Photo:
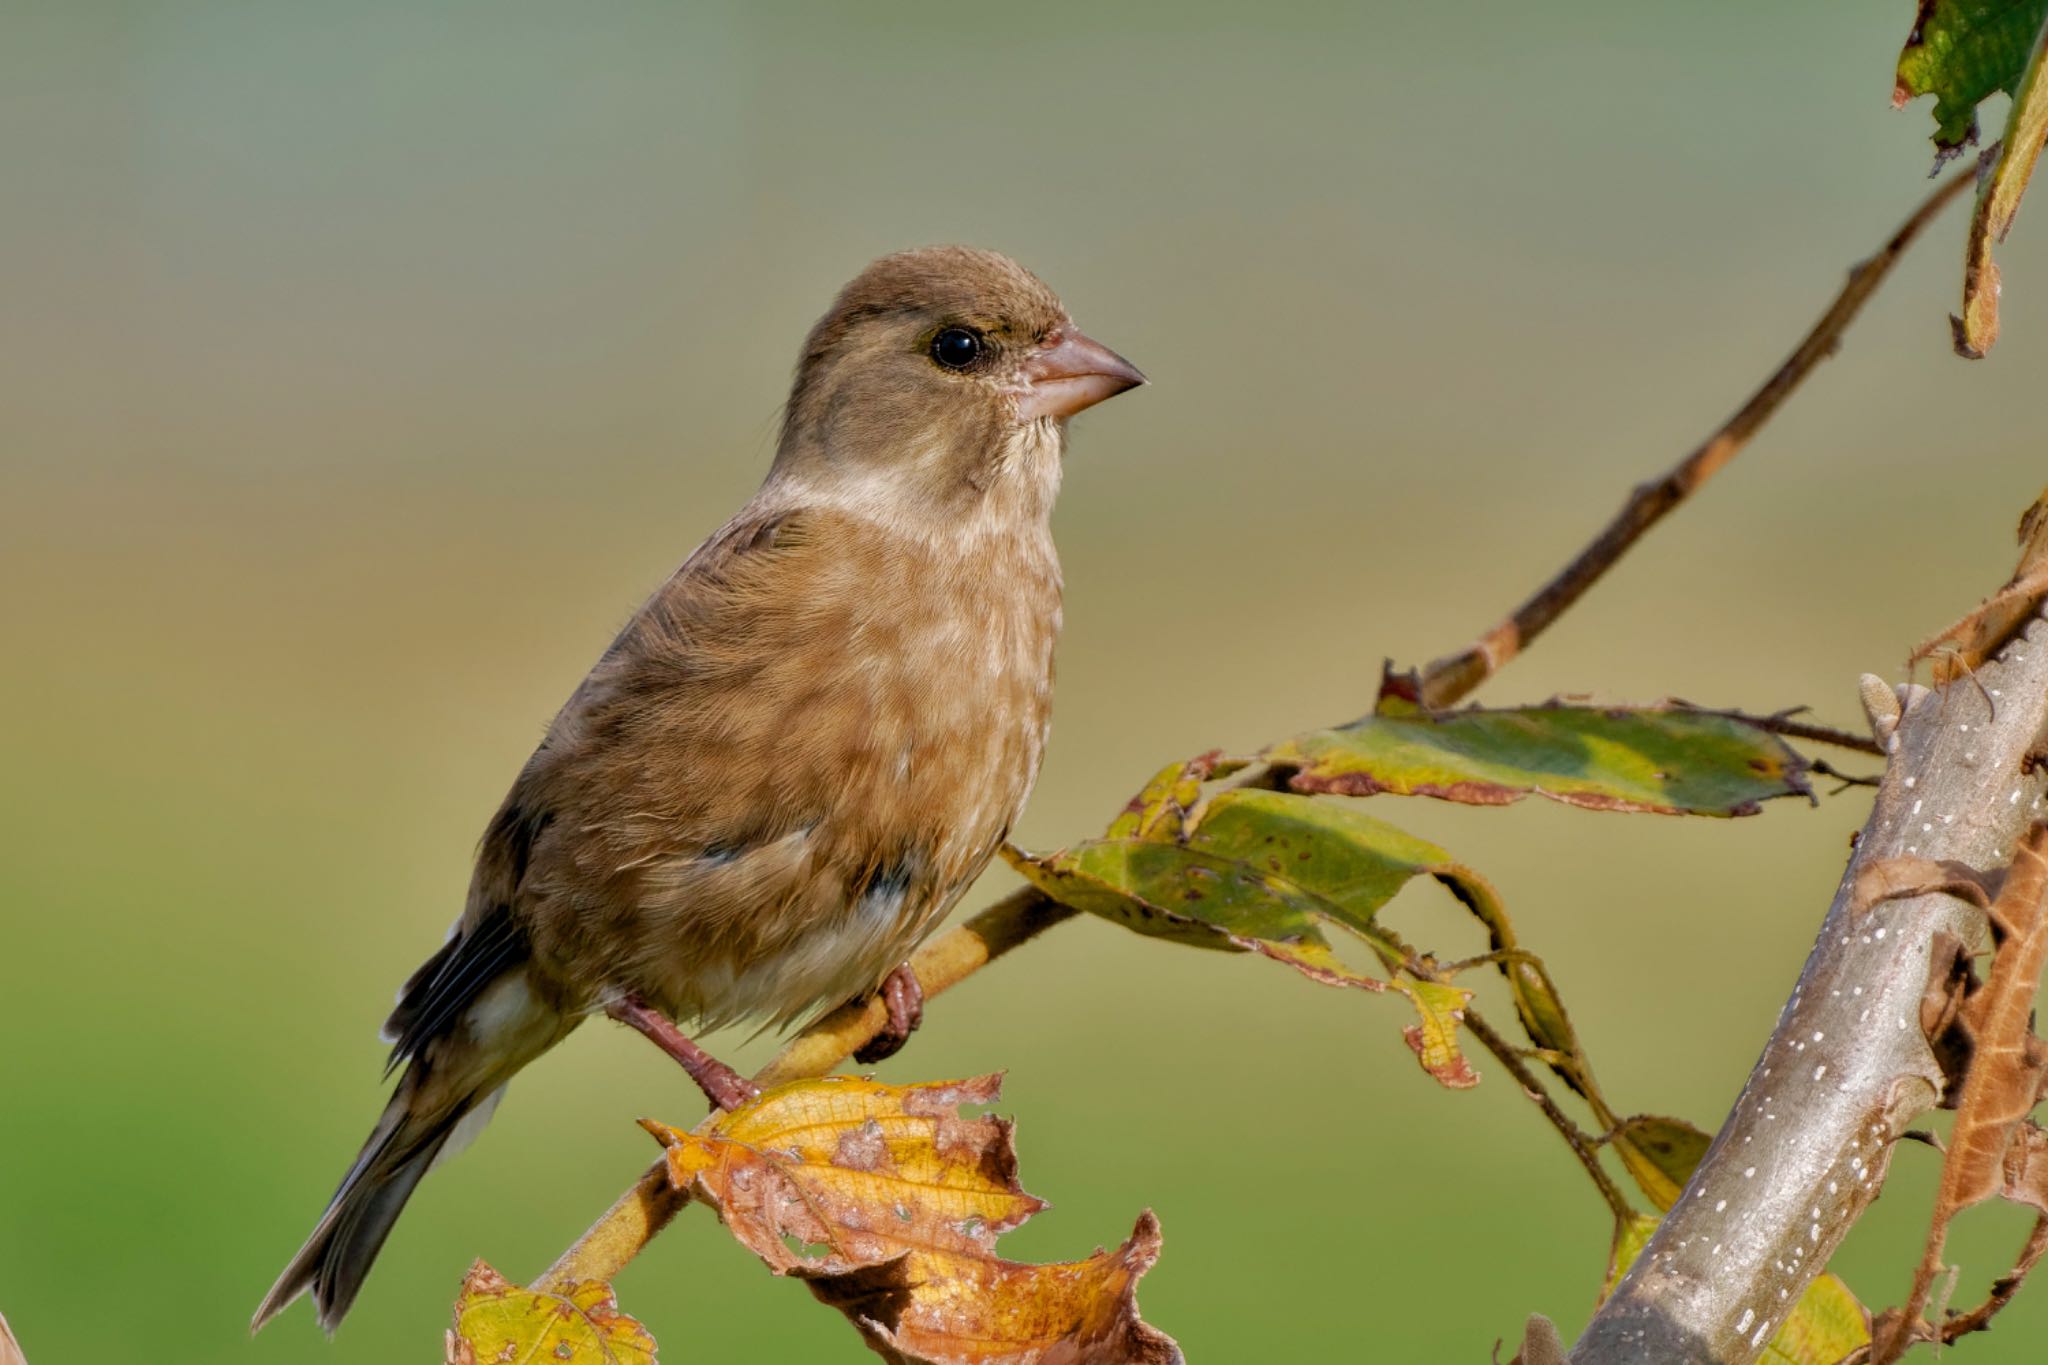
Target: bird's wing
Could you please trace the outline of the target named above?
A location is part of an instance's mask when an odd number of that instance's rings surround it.
[[[789,611],[773,608],[774,601],[804,609],[782,589],[804,589],[788,571],[802,540],[799,513],[765,511],[742,514],[706,542],[631,619],[557,716],[483,835],[466,910],[446,943],[408,979],[383,1029],[393,1069],[447,1029],[489,985],[529,957],[532,945],[521,908],[522,889],[543,840],[552,844],[554,876],[561,877],[564,862],[624,864],[660,851],[683,854],[750,844],[780,817],[760,801],[729,801],[682,810],[664,795],[670,787],[691,788],[706,759],[692,735],[723,692],[747,685],[750,663],[789,645],[760,638],[790,629]],[[550,839],[559,818],[572,826],[572,838]]]
[[[901,695],[887,664],[903,651],[880,633],[895,628],[901,557],[875,546],[875,529],[831,509],[785,510],[744,515],[712,539],[637,613],[556,721],[531,777],[535,799],[557,812],[562,827],[544,840],[536,876],[592,884],[663,859],[704,855],[727,860],[857,804],[867,751],[900,743],[918,699]]]

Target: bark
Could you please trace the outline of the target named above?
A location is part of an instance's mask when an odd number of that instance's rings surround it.
[[[1572,1364],[1733,1365],[1754,1360],[1881,1187],[1898,1135],[1939,1098],[1942,1075],[1919,1024],[1935,934],[1976,945],[1986,937],[1983,913],[1943,893],[1892,901],[1858,912],[1850,891],[1864,866],[1897,855],[1956,860],[1984,869],[2005,865],[2019,836],[2043,813],[2044,777],[2033,757],[2048,722],[2048,624],[2037,618],[1993,663],[1938,691],[1921,694],[1901,717],[1875,803],[1798,983],[1746,1085],[1683,1196],[1572,1351]]]

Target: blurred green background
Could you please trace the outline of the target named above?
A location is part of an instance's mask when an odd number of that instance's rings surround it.
[[[1365,709],[1383,656],[1418,663],[1464,642],[1561,561],[1637,480],[1680,455],[1756,383],[1924,189],[1930,118],[1885,107],[1911,5],[1741,4],[1173,5],[137,4],[13,5],[0,46],[0,907],[0,1301],[34,1362],[430,1360],[470,1259],[531,1276],[654,1155],[634,1116],[693,1120],[701,1103],[653,1048],[595,1025],[524,1074],[487,1137],[425,1185],[335,1344],[299,1309],[251,1342],[247,1314],[308,1227],[379,1107],[377,1023],[459,906],[475,836],[553,710],[631,608],[760,478],[797,341],[843,280],[886,249],[952,239],[1007,249],[1048,278],[1086,328],[1148,369],[1154,386],[1077,422],[1059,528],[1070,587],[1055,741],[1020,839],[1043,848],[1092,833],[1158,764],[1218,745],[1240,749]],[[1399,1003],[1319,989],[1270,964],[1148,943],[1094,922],[1070,926],[947,997],[885,1075],[906,1080],[1006,1068],[1027,1185],[1057,1206],[1004,1243],[1013,1255],[1060,1259],[1121,1238],[1148,1204],[1168,1237],[1141,1304],[1197,1358],[1481,1359],[1534,1308],[1581,1326],[1605,1261],[1604,1213],[1566,1153],[1494,1065],[1474,1093],[1434,1089],[1399,1042]],[[1485,696],[1506,702],[1570,691],[1856,716],[1853,685],[2004,579],[2015,518],[2044,482],[2034,409],[2048,347],[2048,242],[2029,214],[2006,251],[2006,339],[1983,365],[1948,354],[1964,215],[1954,212],[1757,446]],[[1727,823],[1376,803],[1492,876],[1552,964],[1616,1102],[1716,1122],[1794,978],[1866,802],[1857,795]],[[851,1332],[692,1211],[621,1279],[620,1294],[676,1359],[864,1359]],[[1935,1160],[1913,1150],[1839,1263],[1869,1302],[1904,1292]],[[2025,1220],[1987,1209],[1950,1242],[1971,1295],[2010,1261]],[[2048,1291],[2035,1291],[1963,1359],[2038,1360]],[[1433,891],[1399,903],[1401,925],[1450,950],[1473,940]],[[773,1040],[711,1042],[756,1063]]]

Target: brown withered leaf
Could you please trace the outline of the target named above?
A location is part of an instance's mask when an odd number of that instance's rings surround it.
[[[2048,1215],[2048,1132],[2029,1119],[2018,1126],[2004,1155],[2000,1194],[2007,1200],[2033,1208]]]
[[[0,1365],[25,1365],[25,1358],[5,1318],[4,1314],[0,1314]]]
[[[2048,1049],[2032,1034],[2032,1011],[2042,969],[2048,953],[2048,823],[2034,825],[2020,841],[2002,878],[1967,877],[1922,889],[1965,893],[1987,881],[1997,886],[1996,896],[1985,905],[1998,944],[1984,986],[1963,1000],[1957,1024],[1970,1037],[1970,1057],[1941,1174],[1931,1226],[1909,1298],[1872,1350],[1873,1365],[1895,1360],[1911,1342],[1934,1281],[1940,1273],[1948,1226],[1961,1211],[2007,1191],[2009,1154],[2016,1141],[2027,1142],[2025,1122],[2048,1076]],[[1911,879],[1926,869],[1905,867],[1897,895],[1917,893]]]
[[[2008,584],[1954,624],[1917,645],[1908,659],[1908,670],[1931,657],[1934,681],[1944,685],[1972,672],[2011,641],[2038,612],[2048,591],[2048,490],[2044,492],[2021,518],[2017,537],[2021,552],[2017,566]]]
[[[1982,986],[1975,974],[1973,957],[1961,941],[1945,931],[1935,931],[1930,948],[1930,971],[1920,1010],[1920,1025],[1942,1074],[1944,1085],[1939,1107],[1953,1109],[1959,1100],[1974,1041],[1962,1024],[1962,1008],[1971,994]]]
[[[531,1290],[509,1282],[481,1259],[472,1265],[454,1308],[454,1327],[445,1334],[445,1365],[541,1365],[656,1365],[656,1344],[643,1325],[618,1310],[610,1285],[597,1280],[573,1283],[559,1293]]]
[[[1046,1206],[1019,1186],[1010,1123],[995,1117],[962,1117],[959,1107],[994,1102],[1000,1077],[906,1086],[835,1076],[779,1086],[737,1110],[714,1115],[692,1131],[645,1124],[665,1146],[672,1182],[713,1206],[733,1235],[777,1272],[803,1279],[820,1300],[845,1312],[879,1356],[902,1365],[1177,1365],[1183,1358],[1172,1340],[1139,1319],[1136,1284],[1158,1259],[1159,1225],[1148,1211],[1124,1245],[1069,1264],[1031,1265],[1007,1261],[995,1253],[996,1239]]]

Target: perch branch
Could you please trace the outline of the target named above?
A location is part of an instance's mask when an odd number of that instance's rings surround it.
[[[1977,677],[2000,700],[1994,715],[1966,681],[1912,697],[1899,724],[1888,766],[1842,882],[1795,989],[1733,1109],[1681,1198],[1572,1352],[1573,1365],[1615,1365],[1652,1359],[1670,1365],[1741,1365],[1754,1359],[1880,1189],[1897,1138],[1939,1095],[1943,1076],[1919,1024],[1936,933],[1974,944],[1983,938],[1984,916],[1961,900],[1939,893],[1856,909],[1852,889],[1866,865],[1904,855],[1995,869],[2009,860],[2016,839],[2041,812],[2044,778],[2027,760],[2048,723],[2048,626],[2038,620]]]
[[[1827,353],[1920,231],[1961,190],[1967,175],[1947,181],[1916,210],[1877,254],[1854,268],[1847,286],[1777,374],[1727,424],[1662,480],[1638,488],[1620,515],[1560,575],[1470,649],[1431,665],[1423,677],[1423,700],[1438,707],[1456,704],[1505,665],[1606,573],[1649,527],[1666,515],[1735,454]],[[1024,888],[925,946],[914,960],[927,996],[936,994],[1072,915],[1038,892]],[[541,1283],[612,1277],[672,1218],[685,1201],[668,1188],[664,1169],[651,1169],[544,1273]],[[884,1015],[879,1006],[848,1005],[797,1037],[765,1068],[756,1082],[770,1084],[828,1072],[881,1030]],[[958,974],[941,985],[923,969],[927,958],[954,964]]]
[[[665,1159],[655,1163],[540,1278],[534,1287],[557,1290],[574,1281],[611,1280],[687,1204],[689,1196],[672,1188]],[[1076,913],[1027,888],[1007,896],[948,933],[927,943],[911,960],[926,999],[942,994],[994,959]],[[794,1038],[752,1079],[763,1089],[830,1072],[883,1029],[887,1008],[878,998],[844,1005]]]
[[[1975,182],[1974,172],[1956,173],[1935,189],[1875,254],[1853,267],[1841,291],[1778,370],[1714,433],[1661,478],[1636,487],[1615,517],[1561,572],[1465,650],[1431,663],[1422,675],[1420,694],[1423,704],[1436,709],[1455,704],[1522,651],[1603,576],[1645,534],[1732,460],[1815,368],[1838,348],[1843,333],[1916,237],[1951,202]]]

